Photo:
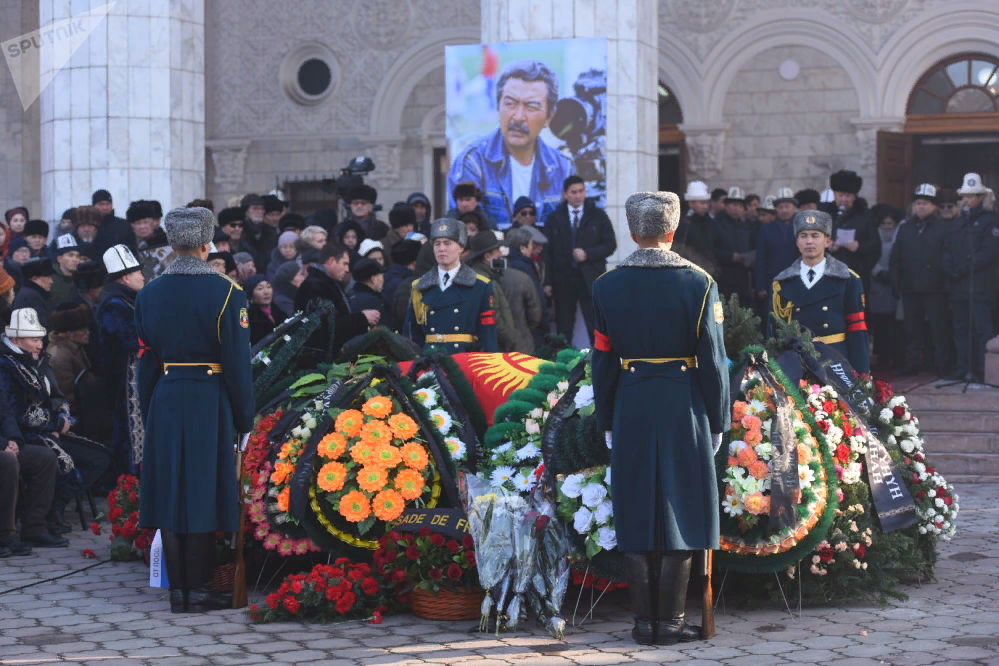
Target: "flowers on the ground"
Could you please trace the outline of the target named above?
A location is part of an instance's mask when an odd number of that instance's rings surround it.
[[[124,474],[118,477],[116,487],[108,494],[108,519],[111,524],[111,559],[117,561],[126,561],[131,559],[148,557],[155,530],[138,528],[139,514],[139,498],[140,492],[138,479],[134,475]],[[94,534],[101,534],[101,529],[97,522],[90,526]]]
[[[611,550],[617,546],[608,470],[607,466],[600,466],[579,473],[568,475],[559,483],[558,494],[558,513],[566,522],[571,523],[573,530],[584,539],[587,558],[591,558],[603,550]]]
[[[435,592],[465,588],[474,589],[478,587],[478,579],[473,539],[469,536],[457,539],[433,533],[426,527],[417,534],[396,531],[390,532],[381,538],[379,548],[374,554],[373,565],[375,572],[392,586],[400,602],[408,603],[408,591],[414,588]]]

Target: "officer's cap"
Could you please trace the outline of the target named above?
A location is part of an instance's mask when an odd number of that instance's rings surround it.
[[[446,238],[454,241],[463,247],[467,247],[468,243],[468,233],[465,224],[461,221],[450,218],[441,218],[434,221],[431,225],[430,239],[431,243],[438,238]]]
[[[190,208],[182,207],[169,211],[163,220],[163,225],[170,245],[176,249],[191,249],[210,244],[214,237],[216,225],[214,213],[206,208],[194,207]]]
[[[680,202],[678,196],[671,192],[640,192],[630,195],[624,204],[630,232],[640,238],[657,238],[675,232],[678,226],[680,213]]]
[[[795,237],[803,231],[814,230],[818,230],[828,236],[832,236],[832,219],[830,215],[824,211],[814,210],[806,210],[795,213],[792,221]]]

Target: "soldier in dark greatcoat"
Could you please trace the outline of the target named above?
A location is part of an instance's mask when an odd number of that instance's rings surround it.
[[[840,261],[825,254],[831,242],[832,218],[824,211],[799,211],[792,219],[800,257],[776,277],[772,286],[772,317],[786,321],[796,320],[815,335],[814,340],[828,344],[844,355],[858,373],[868,373],[870,368],[864,292],[860,276]],[[772,331],[774,323],[772,318],[769,322]]]
[[[423,346],[424,354],[438,353],[451,354],[468,351],[499,352],[496,330],[496,307],[492,281],[460,262],[461,253],[468,246],[468,234],[464,223],[450,218],[442,218],[432,222],[430,239],[437,265],[411,284],[411,298],[402,334]]]
[[[600,428],[611,432],[612,490],[618,547],[625,555],[635,616],[634,639],[641,644],[668,644],[699,639],[701,628],[685,623],[685,602],[693,551],[719,548],[719,503],[714,460],[723,433],[730,429],[729,380],[722,328],[723,310],[714,280],[704,271],[670,250],[681,210],[677,195],[667,192],[634,193],[625,203],[631,237],[641,248],[594,282],[595,340],[592,364],[597,419]]]
[[[172,612],[201,611],[230,607],[232,600],[211,590],[210,579],[215,563],[215,531],[235,532],[238,528],[239,498],[234,451],[238,434],[251,431],[255,409],[252,385],[247,298],[236,282],[214,270],[206,262],[216,221],[212,211],[198,207],[173,209],[164,217],[164,226],[170,243],[178,257],[159,278],[149,284],[138,294],[135,316],[139,344],[138,385],[146,435],[141,476],[140,527],[162,529]]]

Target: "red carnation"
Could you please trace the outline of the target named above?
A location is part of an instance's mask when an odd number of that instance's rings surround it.
[[[937,472],[936,471],[934,467],[928,467],[927,466],[926,471],[929,475],[933,475]]]
[[[906,411],[905,407],[900,405],[892,408],[892,413],[895,419],[899,420],[903,419]]]
[[[859,559],[865,557],[866,553],[866,547],[862,544],[857,544],[854,548],[854,552],[855,556]]]
[[[827,414],[831,414],[836,411],[837,408],[836,403],[830,400],[825,400],[822,407]]]
[[[942,498],[945,505],[947,506],[951,506],[953,501],[953,500],[950,496]]]
[[[364,593],[368,595],[372,595],[376,594],[379,590],[379,583],[374,577],[368,577],[364,578],[361,584],[361,588]]]
[[[821,431],[825,434],[829,432],[830,428],[830,423],[825,420],[818,422]]]
[[[429,537],[431,534],[431,530],[427,527],[422,527],[419,531],[419,535],[423,537]]]
[[[276,593],[271,593],[266,596],[266,602],[269,608],[273,610],[277,609],[280,604],[280,595]]]
[[[375,611],[373,612],[371,624],[381,624],[383,620],[383,616],[381,611]]]
[[[341,614],[345,614],[353,609],[356,599],[356,595],[352,592],[345,592],[339,599],[336,604],[336,610]]]
[[[436,547],[440,547],[445,545],[446,540],[444,536],[440,534],[433,534],[430,538],[431,544]]]
[[[835,559],[835,550],[830,547],[827,547],[819,549],[819,553],[820,559],[823,563],[832,563]]]
[[[454,540],[449,540],[447,543],[447,548],[451,554],[456,554],[461,548],[460,544]]]
[[[139,502],[138,501],[138,496],[136,492],[135,491],[131,491],[128,496],[130,502],[135,503]]]
[[[419,549],[415,546],[409,546],[406,551],[406,555],[409,559],[414,561],[419,559],[421,554]]]
[[[397,531],[393,530],[387,534],[388,538],[393,541],[397,541],[402,539],[402,535]]]
[[[848,437],[852,437],[854,433],[853,426],[848,422],[844,422],[843,427],[844,435]]]
[[[465,549],[470,549],[474,548],[474,541],[470,534],[463,537],[462,544]]]
[[[441,569],[436,567],[429,570],[429,575],[433,580],[437,581],[442,579],[443,573]]]
[[[351,564],[350,558],[345,557],[341,557],[334,560],[334,564],[338,566],[342,566]]]
[[[840,444],[836,450],[835,457],[837,461],[844,465],[850,462],[850,458],[851,452],[849,447],[844,444]]]
[[[462,569],[457,563],[453,563],[448,566],[447,571],[447,575],[449,579],[455,580],[459,580],[462,576]]]
[[[337,602],[343,594],[342,589],[338,586],[333,586],[325,590],[325,597],[328,601],[333,602]]]
[[[295,594],[300,594],[303,589],[303,585],[301,581],[296,580],[292,583],[290,587],[291,591]]]
[[[401,583],[405,582],[406,578],[406,571],[402,569],[398,569],[392,572],[390,579],[392,583]]]
[[[295,597],[291,596],[284,597],[283,604],[287,611],[292,614],[296,614],[300,608],[301,604]]]
[[[348,579],[355,582],[360,580],[364,578],[367,572],[364,570],[357,568],[353,568],[347,575]]]
[[[470,550],[465,553],[466,560],[468,563],[469,567],[476,567],[476,560],[475,551]]]
[[[86,559],[94,559],[97,557],[95,552],[91,549],[84,549],[82,552],[82,556]]]
[[[101,533],[101,527],[99,523],[97,522],[92,522],[90,528],[92,532],[92,533],[96,535],[100,535]]]
[[[115,507],[110,510],[109,517],[110,522],[117,522],[121,517],[123,513],[123,509],[119,507]]]

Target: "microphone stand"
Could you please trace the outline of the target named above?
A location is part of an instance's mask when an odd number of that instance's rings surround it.
[[[974,258],[974,244],[973,242],[969,256],[968,264],[969,272],[969,293],[967,342],[969,353],[969,361],[968,368],[963,379],[954,380],[938,384],[934,388],[939,389],[963,384],[962,394],[966,393],[972,384],[999,389],[999,386],[987,383],[983,380],[975,381],[973,376],[974,350],[973,303],[975,265]]]

